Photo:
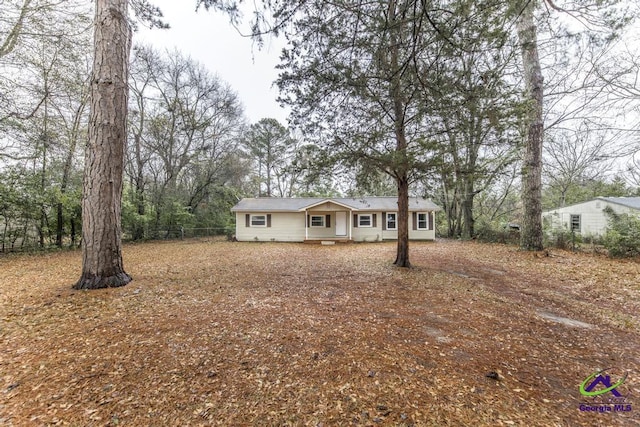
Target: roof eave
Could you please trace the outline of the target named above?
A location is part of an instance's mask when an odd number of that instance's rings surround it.
[[[281,212],[285,213],[286,212],[295,213],[299,212],[299,210],[293,209],[268,209],[260,208],[256,209],[242,208],[231,208],[231,212],[257,213],[262,213]]]
[[[595,198],[609,203],[610,203],[625,207],[636,210],[640,210],[640,208],[621,202],[617,200],[610,200],[612,199],[605,197],[601,196]]]

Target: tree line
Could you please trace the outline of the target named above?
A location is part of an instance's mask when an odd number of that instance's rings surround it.
[[[243,116],[241,103],[233,89],[195,61],[177,52],[161,52],[134,44],[128,64],[128,88],[126,149],[123,153],[122,232],[130,239],[159,238],[186,227],[228,230],[234,225],[229,209],[242,196],[397,195],[401,212],[408,194],[430,197],[445,209],[439,225],[440,235],[469,238],[512,221],[523,225],[524,248],[541,248],[540,211],[597,195],[628,195],[637,189],[637,121],[633,120],[639,96],[635,78],[640,67],[629,24],[637,12],[637,4],[624,2],[481,1],[457,0],[331,1],[308,2],[268,2],[268,12],[256,13],[251,28],[254,38],[273,31],[286,39],[277,83],[281,101],[291,107],[291,129],[268,117],[250,125]],[[83,153],[89,134],[94,27],[91,7],[81,1],[11,0],[0,18],[0,226],[3,251],[25,244],[38,246],[79,244],[83,217],[82,198]],[[160,12],[146,1],[131,2],[134,11],[151,25],[163,26]],[[236,18],[236,2],[200,1],[200,5],[221,9]],[[409,266],[408,242],[400,236],[396,264]],[[630,158],[628,168],[615,177],[605,176],[623,155]]]
[[[430,196],[445,208],[447,235],[471,238],[477,234],[476,221],[491,226],[510,220],[520,225],[522,249],[539,250],[543,247],[542,213],[544,183],[552,189],[567,176],[552,167],[569,162],[571,154],[543,141],[570,137],[561,144],[580,145],[591,151],[606,151],[610,160],[628,150],[637,151],[637,125],[620,122],[619,117],[632,112],[636,104],[634,76],[637,62],[626,57],[629,68],[615,72],[616,51],[630,41],[628,30],[637,13],[637,4],[623,1],[473,1],[465,0],[319,1],[269,2],[272,15],[258,14],[253,26],[254,35],[275,32],[286,37],[278,81],[282,102],[291,106],[293,122],[324,151],[328,171],[347,170],[358,173],[358,182],[373,183],[374,187],[385,181],[398,198],[399,211],[397,265],[409,266],[406,205],[409,192]],[[602,156],[580,157],[585,165],[579,179],[607,162]],[[614,117],[603,114],[603,105],[616,106]],[[476,205],[479,197],[489,209],[487,218]],[[219,6],[220,2],[203,0],[204,5]],[[588,139],[581,131],[591,129]]]
[[[232,88],[196,61],[177,51],[159,51],[148,46],[134,46],[131,55],[128,84],[127,144],[123,159],[122,230],[126,238],[135,240],[166,237],[182,228],[205,228],[210,233],[225,234],[233,226],[230,208],[244,195],[267,196],[291,196],[299,194],[319,194],[325,190],[306,179],[305,164],[313,151],[276,119],[266,118],[250,125],[243,114],[243,105]],[[89,129],[89,84],[92,56],[92,9],[79,2],[73,6],[68,2],[13,2],[24,11],[6,19],[1,34],[7,38],[1,59],[0,94],[3,98],[0,114],[0,251],[39,247],[80,245],[83,213],[81,206],[84,159]],[[9,24],[19,25],[25,28],[10,51],[8,47],[13,41]],[[45,22],[56,22],[56,35],[44,28]],[[34,26],[43,25],[42,33],[35,33]]]

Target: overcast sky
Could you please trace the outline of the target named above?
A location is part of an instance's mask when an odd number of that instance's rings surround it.
[[[237,92],[245,108],[245,114],[252,124],[263,118],[270,117],[278,119],[281,123],[286,125],[286,112],[276,103],[277,89],[271,85],[278,75],[275,69],[283,42],[279,40],[266,40],[264,47],[260,51],[249,38],[242,37],[229,23],[228,17],[219,12],[208,12],[203,9],[195,13],[195,0],[153,0],[152,3],[160,7],[171,28],[167,30],[141,28],[134,36],[134,43],[150,44],[158,48],[171,50],[175,48],[206,66],[209,71],[216,74]]]

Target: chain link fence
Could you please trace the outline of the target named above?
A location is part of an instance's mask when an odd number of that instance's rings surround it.
[[[173,228],[161,229],[145,230],[144,237],[136,240],[142,241],[161,240],[178,240],[194,238],[203,238],[214,237],[223,240],[232,240],[236,229],[228,227],[202,227],[196,228],[174,227]],[[4,239],[0,239],[0,254],[7,253],[50,251],[62,249],[71,249],[80,247],[80,238],[72,242],[69,238],[65,237],[61,248],[56,245],[54,240],[50,238],[45,239],[44,245],[41,244],[36,234],[26,234],[18,238],[11,238],[6,235]],[[123,241],[129,242],[134,240],[131,233],[125,231],[123,234]]]

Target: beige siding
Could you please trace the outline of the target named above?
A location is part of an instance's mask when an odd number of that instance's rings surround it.
[[[324,211],[320,212],[315,210],[308,213],[310,219],[311,216],[321,216],[325,217],[325,226],[321,227],[313,227],[310,223],[307,231],[308,235],[308,239],[336,238],[335,227],[336,224],[335,213],[328,212]],[[326,227],[326,216],[329,215],[330,219],[330,227]],[[302,236],[304,237],[305,231],[303,227]]]
[[[304,241],[305,231],[305,217],[303,213],[271,213],[271,227],[246,227],[245,212],[238,212],[236,215],[236,239],[240,241],[282,241],[299,242]],[[266,215],[266,213],[255,213],[261,215]]]
[[[409,217],[409,240],[435,240],[435,212],[427,212],[431,219],[430,223],[434,229],[417,229],[417,224],[414,230],[413,216],[414,217],[413,213],[410,212]]]
[[[359,242],[369,242],[382,241],[382,231],[381,212],[359,212],[359,213],[351,215],[351,222],[356,221],[356,216],[365,215],[371,215],[371,226],[367,227],[357,226],[357,228],[353,222],[353,240]],[[376,227],[373,226],[373,214],[377,215],[376,216]]]
[[[271,227],[246,227],[246,215],[267,215],[267,213],[261,212],[252,213],[236,212],[236,239],[240,241],[268,241],[301,242],[307,239],[336,239],[336,213],[332,210],[320,211],[314,210],[307,213],[302,213],[275,212],[271,213]],[[350,227],[352,240],[359,242],[371,242],[397,239],[397,230],[383,230],[383,223],[386,219],[382,216],[382,212],[363,212],[357,213],[349,212],[347,216],[347,236],[342,236],[348,238]],[[409,223],[409,238],[415,240],[435,240],[435,230],[413,230],[412,216],[410,212]],[[354,216],[359,214],[376,215],[376,224],[369,227],[354,226]],[[307,216],[317,215],[325,216],[325,227],[309,227],[305,230]],[[326,227],[326,215],[330,216],[330,227]],[[328,204],[325,208],[332,208]],[[434,212],[428,213],[433,216]]]
[[[353,241],[377,241],[391,239],[397,239],[397,230],[382,230],[382,221],[387,220],[382,217],[382,212],[375,212],[377,216],[376,227],[361,227],[353,228]],[[409,239],[416,240],[435,240],[435,230],[413,230],[413,215],[410,211],[409,218]],[[428,214],[432,216],[432,220],[431,224],[435,224],[435,219],[433,211]],[[366,212],[368,215],[370,212]]]
[[[398,235],[397,230],[383,230],[382,232],[382,236],[383,240],[396,240]]]
[[[409,239],[412,240],[435,240],[435,231],[433,230],[412,230],[410,227],[409,234]]]

